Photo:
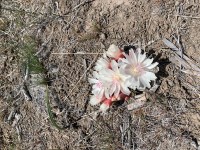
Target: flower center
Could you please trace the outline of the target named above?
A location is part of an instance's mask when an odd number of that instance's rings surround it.
[[[134,76],[138,76],[142,74],[143,70],[141,65],[137,64],[138,65],[133,65],[131,71]]]
[[[114,82],[118,82],[122,79],[121,78],[119,74],[115,74],[113,77]]]

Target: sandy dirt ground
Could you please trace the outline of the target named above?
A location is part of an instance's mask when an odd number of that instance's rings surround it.
[[[179,64],[185,59],[174,61],[175,53],[162,40],[166,38],[182,50],[182,54],[188,57],[193,65],[200,68],[200,0],[78,0],[0,0],[0,149],[32,149],[36,150],[55,149],[78,150],[191,150],[200,150],[200,85],[199,72],[195,72],[190,68],[183,73],[184,65]],[[122,48],[129,46],[140,47],[159,62],[157,69],[157,78],[158,89],[153,93],[146,92],[147,101],[143,106],[130,111],[126,107],[128,103],[134,102],[133,98],[123,103],[117,103],[105,114],[97,114],[99,106],[91,107],[88,102],[92,91],[87,79],[91,75],[95,61],[106,51],[111,44],[115,44]],[[51,113],[48,111],[51,106]]]

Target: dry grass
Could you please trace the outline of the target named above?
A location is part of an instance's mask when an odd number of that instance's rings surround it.
[[[181,72],[181,68],[170,61],[173,56],[168,47],[163,44],[162,39],[167,37],[177,46],[182,46],[182,54],[188,57],[195,66],[199,67],[199,37],[200,28],[199,23],[199,3],[191,1],[154,0],[148,1],[141,0],[133,2],[126,0],[122,3],[115,0],[101,1],[67,1],[63,0],[57,1],[36,0],[16,1],[9,0],[0,2],[1,7],[0,14],[0,73],[0,149],[64,149],[111,150],[122,149],[126,150],[133,149],[154,149],[171,150],[198,149],[200,142],[200,104],[199,97],[200,91],[199,78],[195,75],[191,75]],[[133,45],[140,46],[146,51],[153,55],[159,63],[158,81],[159,89],[154,93],[149,93],[147,101],[142,107],[129,112],[126,108],[127,103],[114,105],[106,115],[97,114],[98,107],[92,107],[88,105],[90,90],[87,79],[91,72],[94,63],[98,56],[104,52],[112,43],[122,46]],[[21,67],[22,57],[22,50],[25,43],[30,46],[27,40],[31,37],[36,45],[31,57],[44,67],[46,71],[32,74],[25,80],[26,71]],[[48,86],[50,103],[55,121],[60,126],[66,130],[59,130],[51,124],[44,99],[46,87],[34,81],[39,78],[43,78]],[[27,101],[22,89],[24,80],[32,97],[32,101]],[[181,43],[175,43],[178,36]]]

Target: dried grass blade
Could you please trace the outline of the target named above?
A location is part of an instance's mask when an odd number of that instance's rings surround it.
[[[193,75],[200,77],[200,72],[198,71],[193,70],[189,69],[183,69],[185,70],[180,70],[183,72],[188,74]]]
[[[181,58],[177,53],[174,57],[182,66],[186,68],[190,68],[190,65],[183,59],[185,58]]]
[[[179,51],[179,48],[178,48],[171,42],[165,38],[161,41],[165,42],[163,43],[170,48],[175,51]]]
[[[199,76],[200,72],[200,68],[196,65],[194,63],[189,57],[184,54],[179,53],[182,52],[171,42],[165,38],[162,41],[164,42],[166,46],[167,46],[172,50],[174,51],[176,55],[174,57],[170,58],[170,62],[171,61],[175,64],[177,65],[178,61],[183,67],[185,67],[186,70],[183,70],[183,72],[190,74]]]
[[[190,58],[185,55],[183,55],[183,57],[192,68],[196,71],[200,72],[200,68],[196,65],[194,63]]]

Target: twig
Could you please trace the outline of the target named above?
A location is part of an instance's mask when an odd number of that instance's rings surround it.
[[[95,0],[88,0],[84,1],[73,8],[72,11],[73,11],[81,6],[86,4],[87,3],[93,2]]]
[[[83,59],[83,66],[84,72],[85,72],[87,68],[87,64],[85,59]],[[86,80],[86,73],[84,76],[84,80]]]
[[[102,53],[87,53],[81,52],[77,52],[75,53],[52,53],[50,54],[57,55],[93,55],[104,54]]]
[[[171,16],[180,17],[187,18],[200,19],[200,16],[192,16],[180,15],[169,15]]]

